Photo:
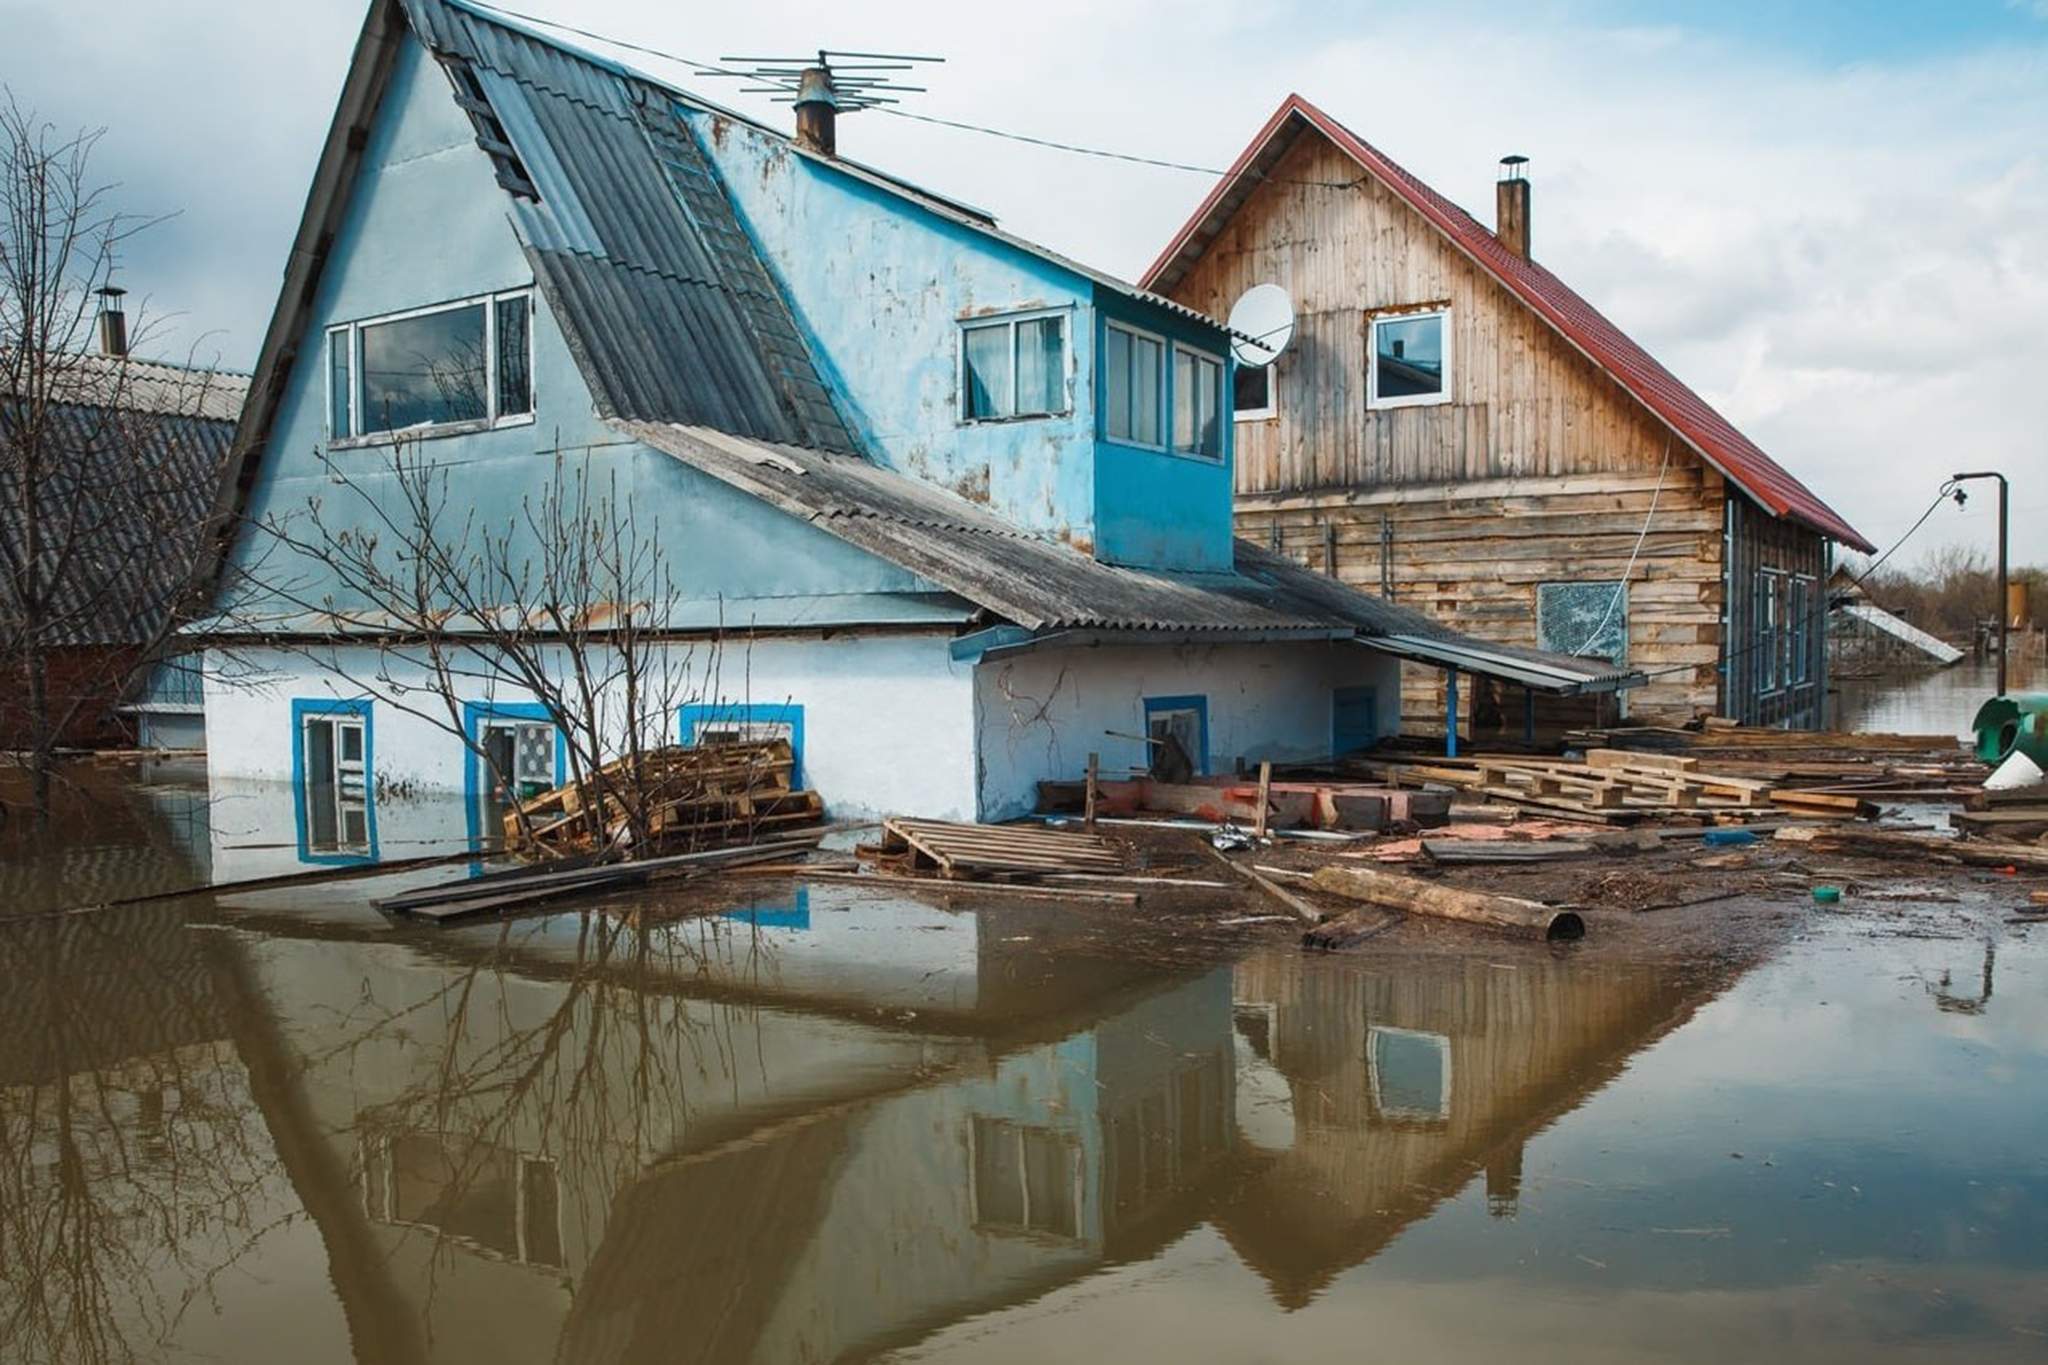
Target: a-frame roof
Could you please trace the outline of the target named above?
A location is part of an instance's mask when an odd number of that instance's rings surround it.
[[[1605,372],[1710,465],[1767,510],[1865,553],[1876,548],[1820,499],[1606,317],[1544,267],[1507,249],[1487,227],[1297,93],[1289,95],[1146,272],[1139,287],[1170,295],[1271,168],[1304,132],[1316,131],[1356,162],[1367,174],[1403,199],[1463,253]]]

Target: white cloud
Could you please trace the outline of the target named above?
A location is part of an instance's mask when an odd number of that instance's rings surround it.
[[[1827,67],[1675,26],[1596,26],[1566,6],[1410,8],[1138,0],[1108,9],[1071,0],[1027,6],[968,6],[937,0],[843,8],[825,19],[797,0],[679,9],[664,0],[523,0],[584,27],[699,56],[823,44],[944,53],[913,109],[1051,138],[1223,166],[1290,88],[1309,96],[1484,219],[1496,157],[1516,150],[1534,157],[1536,253],[1881,544],[1906,529],[1951,465],[2002,466],[2021,481],[2044,476],[2034,417],[2048,360],[2048,252],[2041,249],[2048,185],[2037,143],[2048,122],[2048,34],[2041,43]],[[109,122],[108,166],[147,207],[184,207],[136,261],[135,282],[188,315],[188,332],[220,326],[230,362],[252,359],[362,9],[354,2],[63,5],[0,0],[0,26],[39,59],[8,75],[23,96],[63,122]],[[1199,177],[1064,154],[865,113],[842,128],[842,149],[997,210],[1010,228],[1126,276],[1138,273],[1207,188]],[[1977,505],[1934,520],[1925,535],[1989,535]],[[2048,562],[2048,530],[2016,524],[2015,557]],[[729,83],[710,82],[706,93],[739,102]]]

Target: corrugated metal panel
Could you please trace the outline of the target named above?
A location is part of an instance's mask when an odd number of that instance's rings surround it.
[[[43,576],[53,593],[41,642],[45,647],[134,644],[152,634],[188,583],[234,435],[234,420],[61,404],[46,409],[45,447],[64,451],[55,468],[46,473],[34,514],[58,544],[43,547]],[[0,485],[0,539],[25,557],[24,489]],[[17,439],[20,406],[0,398],[0,445]],[[11,577],[0,575],[0,619],[18,612],[17,584]],[[0,459],[0,482],[19,477],[20,462]]]
[[[709,426],[756,439],[839,450],[854,448],[786,303],[742,228],[713,168],[665,91],[598,59],[553,46],[437,0],[406,0],[417,30],[438,53],[469,61],[541,199],[511,198],[514,220],[524,235],[537,278],[602,411],[608,415]]]
[[[1242,200],[1265,162],[1269,143],[1298,134],[1300,124],[1311,125],[1447,235],[1456,246],[1534,310],[1696,449],[1705,459],[1765,508],[1867,553],[1875,548],[1814,494],[1604,316],[1545,268],[1508,250],[1484,225],[1298,94],[1292,93],[1144,275],[1144,286],[1172,290]]]
[[[1643,675],[1596,660],[1529,650],[1463,637],[1451,638],[1390,634],[1370,638],[1373,647],[1412,661],[1508,681],[1553,694],[1578,694],[1613,691],[1647,682]]]
[[[858,458],[744,441],[712,430],[621,421],[623,432],[1031,630],[1078,629],[1237,633],[1320,629],[1399,639],[1411,650],[1437,646],[1473,672],[1508,676],[1548,690],[1575,689],[1624,676],[1600,661],[1576,660],[1486,644],[1448,630],[1420,613],[1386,602],[1243,541],[1237,542],[1234,572],[1174,573],[1106,565],[1064,543],[1023,532],[971,502]]]

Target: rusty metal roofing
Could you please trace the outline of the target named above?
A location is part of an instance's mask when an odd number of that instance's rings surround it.
[[[1634,677],[1599,660],[1572,659],[1484,643],[1459,634],[1417,611],[1394,605],[1240,539],[1233,572],[1170,572],[1106,564],[1063,542],[1019,529],[964,498],[857,457],[747,441],[711,429],[619,421],[613,425],[633,438],[1030,630],[1102,630],[1231,635],[1309,630],[1390,641],[1418,658],[1430,647],[1458,652],[1469,670],[1498,676],[1512,667],[1514,680],[1551,690],[1581,690]]]
[[[468,63],[539,197],[508,194],[508,203],[544,294],[604,416],[710,425],[758,439],[841,450],[854,448],[786,302],[741,225],[714,168],[665,88],[574,49],[549,43],[442,0],[404,0],[415,31],[437,56]]]
[[[1172,291],[1288,147],[1304,130],[1315,129],[1423,216],[1459,249],[1602,369],[1711,465],[1767,510],[1866,553],[1876,548],[1820,499],[1583,298],[1540,265],[1507,249],[1487,227],[1301,96],[1291,93],[1144,274],[1144,288]]]

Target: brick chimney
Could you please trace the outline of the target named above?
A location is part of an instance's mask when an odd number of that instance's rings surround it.
[[[1517,153],[1501,158],[1496,200],[1496,237],[1510,252],[1524,259],[1530,258],[1530,184],[1524,171],[1529,158]]]

